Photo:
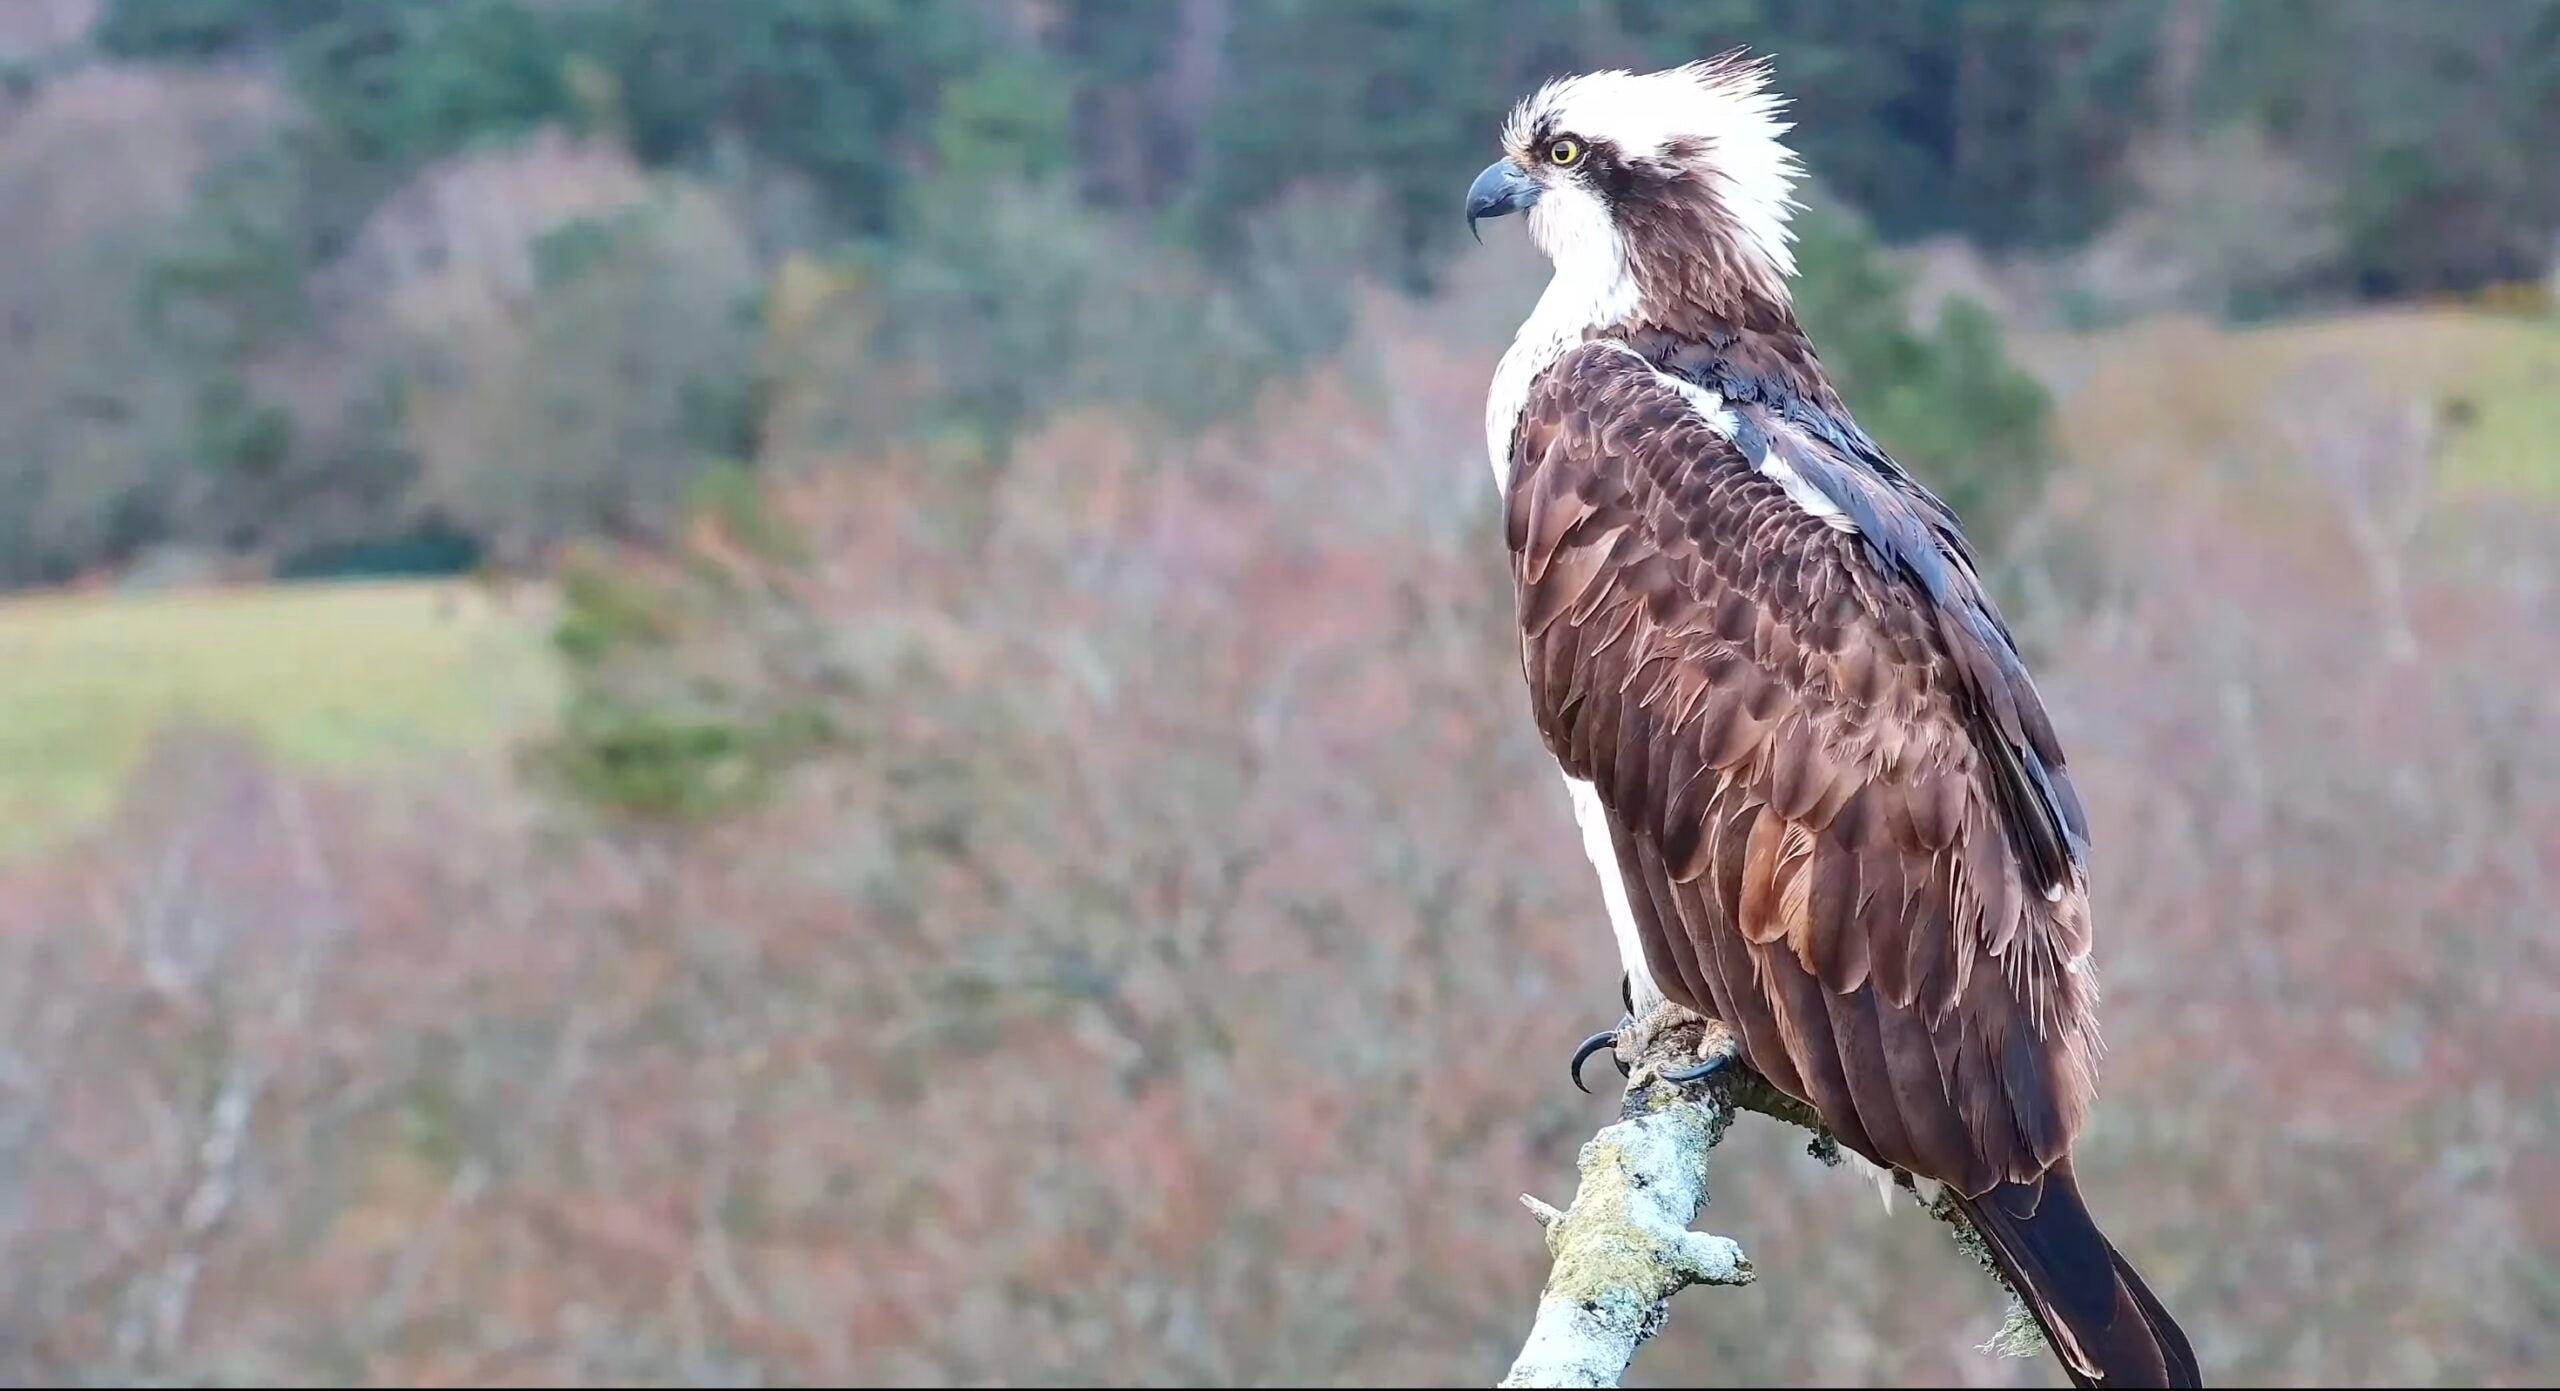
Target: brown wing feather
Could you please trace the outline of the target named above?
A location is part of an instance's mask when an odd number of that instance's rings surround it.
[[[1515,445],[1507,513],[1527,675],[1541,733],[1568,773],[1594,782],[1608,811],[1647,963],[1672,999],[1734,1026],[1748,1062],[1775,1086],[1813,1105],[1852,1149],[1972,1193],[2039,1174],[2065,1151],[2090,1098],[2094,987],[2071,963],[2087,948],[2086,903],[2077,881],[2054,903],[2021,875],[2002,769],[1976,745],[1982,731],[2012,731],[2046,755],[2051,727],[2031,690],[1993,681],[1916,586],[1788,498],[1642,360],[1612,344],[1571,351],[1536,382]]]

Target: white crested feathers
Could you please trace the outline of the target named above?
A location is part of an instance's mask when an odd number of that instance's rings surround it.
[[[1609,70],[1552,80],[1514,108],[1503,131],[1504,146],[1520,152],[1551,119],[1555,130],[1610,143],[1628,159],[1662,159],[1676,142],[1694,142],[1704,149],[1696,162],[1700,173],[1712,184],[1742,243],[1761,257],[1780,282],[1795,273],[1790,218],[1799,207],[1792,194],[1804,171],[1798,157],[1780,138],[1793,126],[1780,118],[1787,101],[1770,87],[1769,61],[1728,56],[1649,73]],[[1562,269],[1560,248],[1539,232],[1543,203],[1531,211],[1531,232]]]

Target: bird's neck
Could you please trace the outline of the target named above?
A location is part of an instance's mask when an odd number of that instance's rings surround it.
[[[1490,461],[1498,488],[1508,488],[1511,445],[1528,394],[1537,377],[1572,347],[1597,336],[1618,339],[1666,371],[1722,392],[1778,404],[1793,398],[1825,412],[1841,410],[1840,401],[1779,280],[1739,276],[1717,279],[1684,266],[1667,269],[1633,258],[1562,263],[1497,367],[1487,403],[1486,427]]]
[[[1690,302],[1653,303],[1602,332],[1622,341],[1663,370],[1726,395],[1779,407],[1794,401],[1828,414],[1844,408],[1828,373],[1788,301],[1740,297],[1711,306]]]
[[[1637,285],[1622,260],[1596,257],[1559,263],[1547,287],[1499,363],[1488,396],[1486,422],[1489,457],[1498,489],[1508,488],[1511,443],[1529,391],[1536,378],[1573,346],[1636,315],[1640,302]]]

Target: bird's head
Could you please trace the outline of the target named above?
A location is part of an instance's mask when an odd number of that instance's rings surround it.
[[[1653,73],[1598,72],[1551,81],[1516,106],[1501,131],[1504,157],[1480,173],[1467,195],[1470,230],[1483,219],[1523,211],[1531,239],[1555,264],[1560,277],[1617,287],[1637,300],[1662,305],[1685,303],[1717,312],[1752,298],[1784,304],[1794,267],[1789,220],[1801,164],[1780,138],[1791,126],[1778,119],[1784,100],[1770,89],[1768,63],[1738,52]]]

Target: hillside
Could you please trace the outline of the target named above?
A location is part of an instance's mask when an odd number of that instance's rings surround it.
[[[2214,460],[2262,438],[2281,402],[2320,411],[2324,386],[2355,395],[2391,391],[2430,398],[2450,413],[2440,481],[2457,490],[2520,486],[2547,496],[2560,489],[2560,318],[2440,307],[2379,308],[2231,329],[2193,318],[2165,318],[2093,335],[2020,335],[2015,353],[2057,391],[2059,436],[2073,460],[2105,460],[2133,448]]]
[[[0,600],[0,648],[14,676],[0,697],[0,758],[12,769],[0,849],[25,848],[95,819],[157,725],[180,717],[237,722],[262,735],[289,764],[363,776],[415,765],[453,751],[487,755],[550,717],[561,690],[545,637],[553,605],[543,590],[524,588],[502,606],[465,580],[297,585],[250,589],[24,596]],[[2082,470],[2175,478],[2201,464],[2229,462],[2262,438],[2297,373],[2350,374],[2469,404],[2470,422],[2446,439],[2444,487],[2560,491],[2560,330],[2560,323],[2457,309],[2383,309],[2239,329],[2173,318],[2087,335],[2020,335],[2014,354],[2056,392],[2057,438]]]
[[[547,718],[557,698],[556,676],[544,638],[549,603],[540,590],[525,589],[500,602],[469,581],[283,584],[258,588],[22,595],[0,602],[0,768],[0,853],[25,850],[90,823],[112,803],[115,791],[157,731],[177,721],[236,725],[256,736],[289,764],[351,776],[389,775],[494,754],[512,734]]]

